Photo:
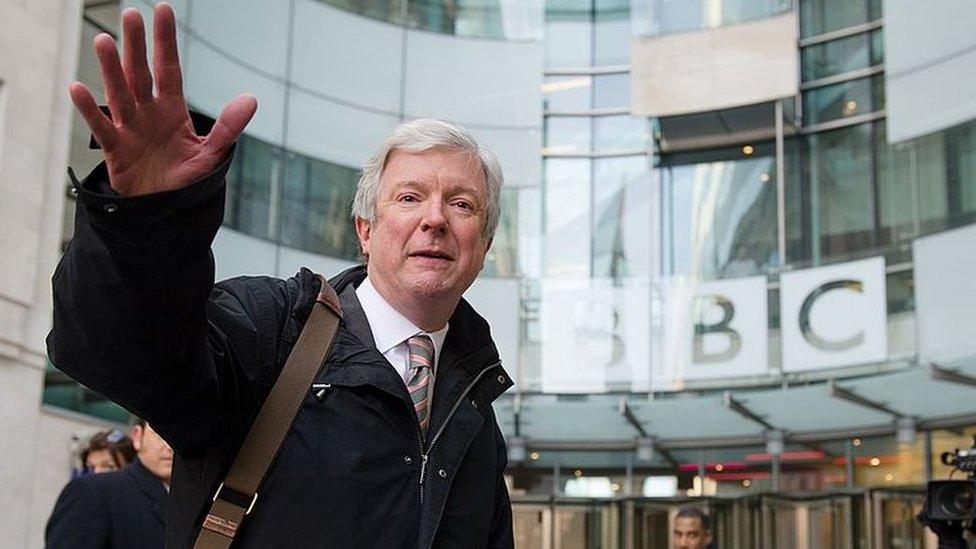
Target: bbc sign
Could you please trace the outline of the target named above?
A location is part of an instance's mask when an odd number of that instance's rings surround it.
[[[767,277],[761,276],[703,282],[689,277],[677,277],[649,287],[646,281],[632,280],[620,285],[608,280],[545,280],[542,287],[541,336],[541,377],[543,392],[584,393],[609,391],[681,390],[687,381],[770,375],[770,354],[782,356],[781,369],[785,372],[807,371],[883,361],[887,355],[886,281],[884,258],[876,258],[784,273],[780,276],[780,298],[777,312],[770,309]],[[770,313],[778,313],[780,334],[769,333]]]
[[[884,257],[782,273],[780,278],[779,343],[783,372],[806,371],[882,361],[887,358],[886,286]],[[769,374],[770,345],[766,277],[759,277],[698,283],[682,278],[669,281],[664,292],[664,332],[659,361],[654,362],[653,386],[657,389],[680,389],[684,381]]]

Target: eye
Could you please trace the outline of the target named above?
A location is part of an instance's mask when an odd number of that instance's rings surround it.
[[[463,209],[472,210],[474,209],[473,205],[469,202],[465,200],[459,200],[454,202],[455,206],[459,207]]]
[[[399,202],[417,202],[418,200],[417,196],[412,194],[403,194],[405,195],[401,195],[398,199]]]

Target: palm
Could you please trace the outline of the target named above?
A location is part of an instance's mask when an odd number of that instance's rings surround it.
[[[111,120],[99,110],[89,90],[79,82],[70,87],[71,96],[104,151],[110,184],[120,194],[132,196],[181,188],[201,178],[218,166],[255,111],[257,102],[249,95],[238,96],[224,108],[209,135],[197,136],[190,120],[182,91],[182,77],[176,45],[175,17],[169,5],[158,4],[155,13],[153,73],[149,71],[145,49],[145,34],[141,17],[134,9],[123,12],[124,49],[121,61],[113,40],[106,35],[96,36],[95,43],[111,115]],[[157,92],[153,95],[153,77]]]

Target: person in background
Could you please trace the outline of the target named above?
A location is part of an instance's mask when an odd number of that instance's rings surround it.
[[[141,420],[132,427],[131,438],[136,458],[123,469],[102,474],[84,475],[71,480],[61,492],[47,524],[45,535],[45,546],[51,548],[103,548],[122,549],[126,548],[151,549],[164,547],[166,511],[173,459],[173,450],[145,421]]]
[[[116,429],[109,431],[96,433],[91,438],[86,448],[81,452],[80,457],[82,472],[99,474],[119,470],[132,462],[136,455],[132,439],[122,431]]]
[[[684,507],[678,511],[674,522],[673,533],[673,549],[696,549],[715,548],[711,545],[712,537],[710,519],[702,510],[696,507]]]

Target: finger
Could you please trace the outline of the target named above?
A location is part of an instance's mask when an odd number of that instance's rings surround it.
[[[165,3],[158,3],[154,13],[154,34],[153,71],[159,95],[177,95],[182,96],[182,76],[179,58],[176,35],[175,15],[171,7]]]
[[[69,95],[78,110],[87,123],[94,137],[104,151],[110,149],[114,144],[117,131],[114,125],[99,108],[91,93],[85,85],[78,81],[69,86]]]
[[[205,147],[208,153],[214,156],[222,156],[240,135],[257,110],[257,100],[252,94],[243,94],[238,96],[224,107],[210,133],[206,138]]]
[[[134,111],[134,103],[121,67],[119,56],[114,40],[107,34],[99,34],[94,41],[94,46],[99,62],[109,108],[114,122],[119,123],[124,123],[130,119]]]
[[[130,92],[136,103],[144,103],[152,100],[152,79],[147,60],[144,25],[140,13],[131,7],[122,12],[123,42],[123,50],[122,65]]]

